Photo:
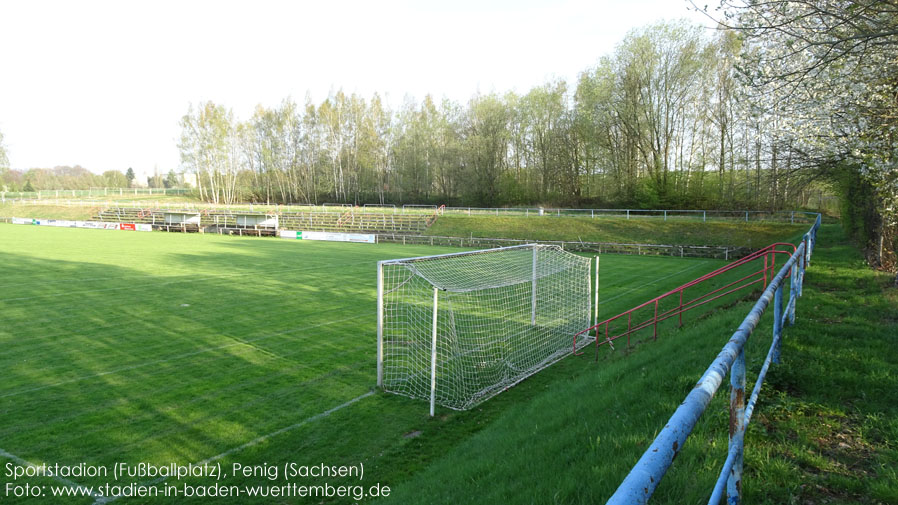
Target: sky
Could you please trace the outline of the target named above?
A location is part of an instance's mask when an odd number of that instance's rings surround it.
[[[665,19],[684,19],[708,26],[707,18],[690,10],[686,0],[469,0],[423,1],[378,0],[358,1],[324,0],[314,2],[262,0],[242,1],[167,0],[87,1],[0,0],[0,127],[12,169],[26,169],[78,164],[95,172],[132,167],[139,175],[178,169],[178,122],[191,105],[210,100],[232,109],[239,119],[248,119],[256,105],[275,106],[288,96],[301,103],[308,96],[317,104],[339,89],[368,98],[378,91],[394,109],[408,96],[419,100],[427,93],[464,103],[477,93],[517,91],[523,93],[554,78],[575,82],[577,75],[611,52],[629,31]]]

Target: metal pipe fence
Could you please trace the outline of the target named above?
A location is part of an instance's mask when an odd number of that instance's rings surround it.
[[[770,211],[734,210],[646,209],[575,209],[553,208],[489,208],[467,207],[445,207],[444,214],[511,216],[536,217],[562,217],[640,219],[648,218],[668,220],[689,220],[706,222],[715,220],[738,221],[772,221],[796,223],[811,223],[818,213],[802,211]]]
[[[636,244],[600,242],[566,241],[549,241],[539,240],[540,244],[559,245],[564,251],[606,254],[652,255],[731,260],[741,258],[754,252],[754,249],[746,247],[724,246],[676,245]],[[477,248],[492,248],[526,244],[536,242],[531,240],[514,239],[420,235],[377,233],[378,243],[395,243],[409,245],[422,245]]]
[[[777,255],[792,255],[796,248],[792,243],[774,243],[671,290],[601,322],[596,321],[594,325],[577,333],[573,339],[574,354],[581,354],[578,350],[578,341],[582,338],[588,339],[591,332],[595,335],[595,356],[598,361],[599,346],[607,344],[613,348],[613,342],[624,337],[629,348],[631,336],[651,327],[653,339],[657,339],[659,324],[676,316],[681,327],[684,312],[702,307],[714,301],[743,290],[753,289],[761,284],[765,289],[769,278],[774,276]]]
[[[36,197],[33,193],[22,196],[10,196],[23,194],[0,193],[0,203],[8,203],[29,205],[145,207],[152,204],[157,208],[186,208],[247,209],[263,209],[288,211],[345,212],[349,209],[353,212],[396,214],[432,214],[436,211],[441,215],[449,215],[527,217],[563,217],[629,219],[661,219],[665,221],[743,221],[788,222],[793,224],[812,223],[819,214],[814,212],[798,211],[715,210],[667,209],[574,209],[527,207],[497,208],[462,207],[408,204],[402,206],[371,204],[365,204],[361,207],[343,203],[303,204],[276,204],[254,203],[226,204],[174,202],[139,200],[102,200],[100,194],[95,194],[96,198],[90,200],[76,199],[77,196],[87,196],[88,190],[81,191],[86,195],[74,195],[80,190],[59,190],[55,197],[52,192],[45,192],[46,196]],[[170,194],[184,194],[187,190],[162,189],[144,190],[138,189],[124,189],[124,196],[133,191],[146,191],[135,195]]]
[[[804,275],[813,251],[821,219],[819,215],[794,252],[767,285],[757,301],[731,338],[727,343],[628,474],[607,503],[615,505],[647,503],[728,373],[730,377],[730,424],[727,456],[708,503],[718,505],[725,492],[729,504],[741,504],[742,477],[745,431],[750,421],[765,378],[771,364],[779,363],[784,326],[794,324],[797,301],[801,295]],[[746,371],[745,344],[771,303],[773,304],[773,339],[749,399],[745,403]],[[783,293],[787,276],[789,280],[789,300],[783,307]]]
[[[741,258],[754,252],[752,248],[728,246],[665,245],[651,244],[638,244],[559,241],[539,241],[539,243],[557,245],[570,252],[610,254],[669,256],[731,260]],[[404,233],[375,233],[377,242],[410,245],[424,245],[482,249],[486,248],[505,247],[533,243],[533,241],[513,239],[419,235]],[[152,214],[142,217],[133,210],[128,214],[116,213],[113,217],[120,222],[138,222],[156,225],[158,216]],[[234,216],[222,214],[211,216],[215,221],[215,226],[219,225],[219,218],[229,219]],[[12,217],[0,217],[0,223],[12,223]]]

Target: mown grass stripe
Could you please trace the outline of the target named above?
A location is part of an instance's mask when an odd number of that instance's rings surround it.
[[[171,361],[183,359],[205,353],[237,346],[244,346],[249,344],[246,342],[238,341],[214,347],[206,348],[169,357],[105,371],[79,377],[38,387],[1,394],[0,399],[34,392],[80,381],[96,378],[164,363]],[[364,315],[358,315],[340,320],[322,323],[304,328],[303,330],[310,330],[322,326],[340,323],[364,317]],[[250,343],[281,335],[286,332],[279,332],[251,340]]]

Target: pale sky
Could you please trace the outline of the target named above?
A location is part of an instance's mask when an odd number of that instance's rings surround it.
[[[707,19],[689,10],[685,0],[549,0],[348,1],[326,0],[313,2],[262,0],[242,1],[154,0],[85,1],[0,0],[0,127],[13,169],[79,164],[95,172],[132,167],[139,173],[164,172],[178,167],[178,122],[190,104],[210,100],[232,109],[239,119],[249,118],[255,105],[274,106],[289,96],[302,103],[307,93],[317,105],[337,88],[369,98],[377,91],[395,108],[408,95],[419,99],[428,93],[464,103],[477,92],[525,91],[558,77],[574,84],[577,75],[614,50],[628,31],[664,19],[688,19],[707,25]]]

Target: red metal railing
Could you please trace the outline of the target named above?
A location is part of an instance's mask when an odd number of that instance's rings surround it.
[[[335,226],[339,227],[344,225],[346,221],[352,219],[354,216],[354,210],[355,209],[351,208],[345,212],[339,217]]]
[[[758,251],[726,265],[617,315],[596,324],[577,333],[573,340],[574,354],[583,354],[577,352],[577,340],[583,335],[595,330],[596,356],[598,360],[598,347],[606,343],[613,346],[612,342],[625,336],[629,347],[631,334],[653,326],[653,339],[657,339],[658,323],[675,316],[679,318],[678,324],[682,327],[682,314],[688,311],[743,289],[759,284],[766,288],[768,282],[775,274],[776,254],[791,256],[796,249],[795,245],[788,243],[774,243]],[[763,263],[763,266],[721,286],[709,286],[711,279],[719,278],[724,274],[746,265],[750,265],[754,262]],[[610,329],[613,323],[625,317],[627,321],[626,330],[613,335]],[[634,313],[643,309],[651,310],[652,316],[634,323]],[[711,290],[693,298],[684,300],[684,292],[697,290],[702,288]],[[677,297],[676,305],[668,309],[661,309],[662,302]]]
[[[426,219],[426,226],[430,226],[437,220],[438,216],[442,215],[444,210],[446,206],[441,204],[434,212],[433,214]]]

